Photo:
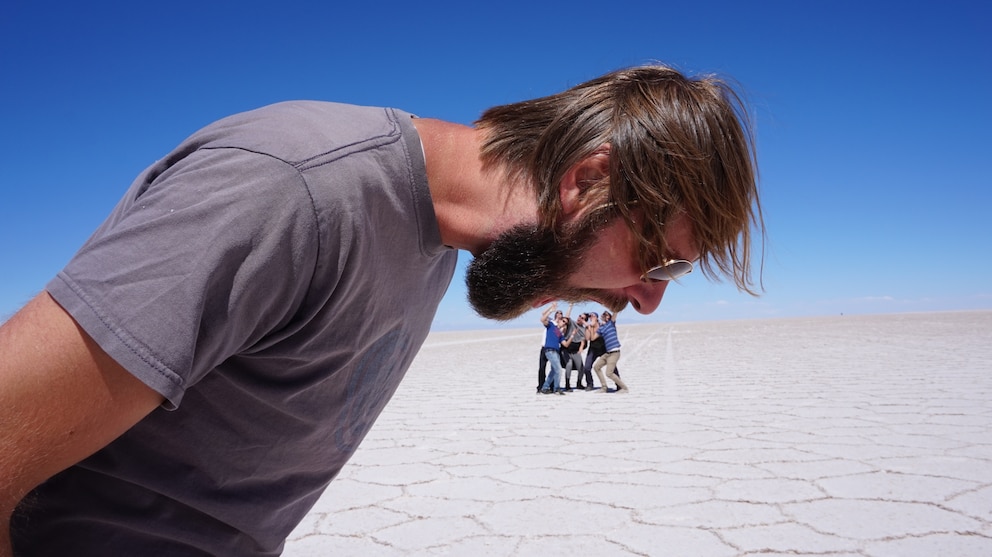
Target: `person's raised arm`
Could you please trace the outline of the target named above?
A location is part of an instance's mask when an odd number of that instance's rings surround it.
[[[44,291],[0,328],[0,479],[0,557],[11,556],[9,521],[14,508],[29,491],[53,475],[87,457],[112,441],[157,407],[163,400],[161,396],[138,380],[103,352],[61,307]]]
[[[548,320],[551,313],[555,311],[557,307],[557,302],[553,302],[548,308],[543,311],[540,321],[546,327],[548,324]]]

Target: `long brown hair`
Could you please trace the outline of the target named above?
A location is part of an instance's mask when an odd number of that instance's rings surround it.
[[[499,169],[512,179],[523,179],[536,184],[542,226],[557,230],[561,216],[559,186],[566,172],[575,164],[602,147],[609,146],[610,164],[609,178],[588,187],[582,194],[591,204],[611,204],[639,241],[638,257],[643,271],[660,263],[668,255],[663,224],[683,211],[691,221],[703,271],[709,278],[731,277],[739,289],[756,295],[759,289],[751,275],[752,226],[764,241],[764,228],[757,188],[757,170],[751,121],[744,101],[728,83],[714,76],[688,77],[670,67],[653,65],[615,71],[551,96],[489,108],[475,124],[485,132],[481,155],[484,165]],[[639,209],[649,218],[635,222],[632,212]]]

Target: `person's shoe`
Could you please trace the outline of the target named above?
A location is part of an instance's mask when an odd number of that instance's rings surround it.
[[[619,388],[614,392],[619,393],[629,393],[629,388]]]
[[[560,395],[564,395],[566,394],[565,391],[561,390],[558,390],[556,394]]]
[[[595,390],[595,387],[591,385],[588,385],[585,390],[587,391],[591,391]]]
[[[549,393],[553,392],[548,389],[543,389],[539,391],[541,392],[539,393],[544,394],[551,394]]]

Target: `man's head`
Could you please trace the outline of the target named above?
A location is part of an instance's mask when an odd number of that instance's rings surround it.
[[[583,300],[593,298],[615,311],[627,304],[627,296],[599,288],[577,288],[569,276],[582,266],[584,250],[607,228],[621,222],[631,239],[631,256],[642,272],[674,258],[677,251],[692,251],[705,275],[712,278],[731,277],[740,289],[754,294],[757,290],[751,275],[751,226],[762,228],[752,136],[746,111],[738,95],[722,81],[712,77],[688,78],[669,67],[649,66],[615,71],[552,96],[487,109],[476,125],[485,133],[481,156],[485,166],[500,171],[510,181],[534,184],[539,208],[539,222],[509,230],[489,246],[502,254],[480,254],[478,268],[469,267],[470,298],[482,316],[508,320],[546,299]],[[669,226],[680,219],[691,231],[691,246],[672,249]],[[515,295],[520,303],[487,304],[486,296],[505,286],[505,299]],[[526,284],[500,276],[507,273],[534,280]],[[472,290],[490,280],[494,282],[473,296]]]
[[[609,311],[604,311],[602,314],[602,318],[603,322],[607,322],[612,321],[612,313]]]

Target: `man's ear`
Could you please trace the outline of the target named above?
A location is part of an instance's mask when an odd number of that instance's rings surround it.
[[[568,217],[583,210],[588,202],[587,192],[593,186],[609,177],[610,158],[610,144],[604,144],[572,166],[563,176],[560,186],[560,198],[562,206],[562,216]]]

